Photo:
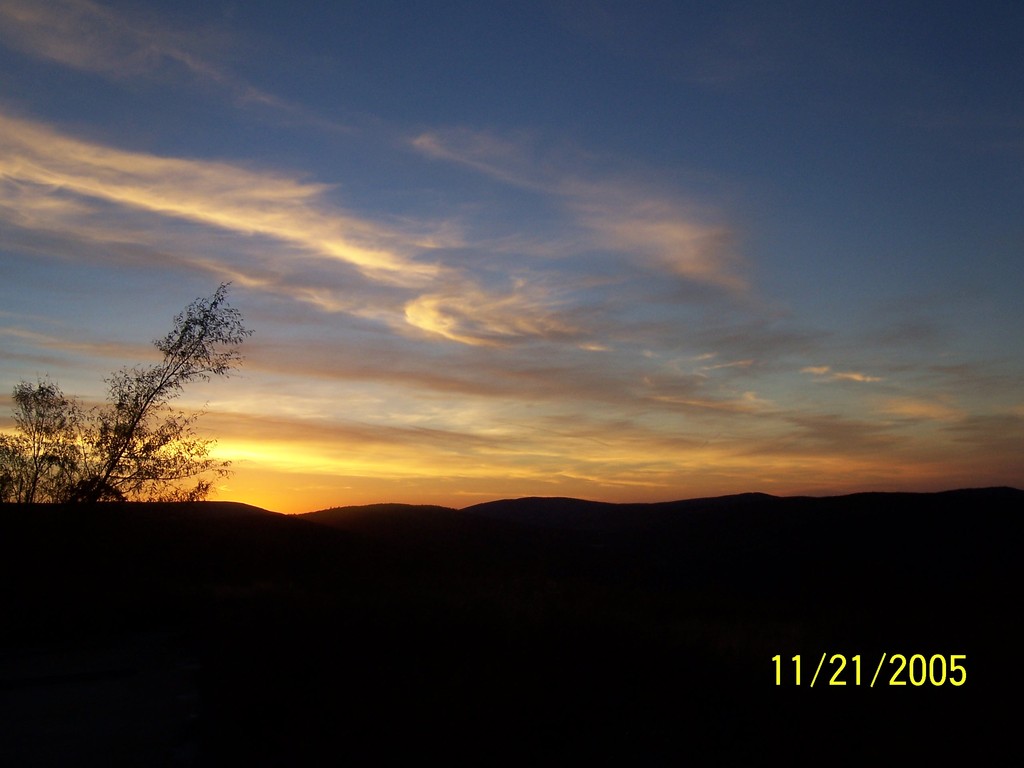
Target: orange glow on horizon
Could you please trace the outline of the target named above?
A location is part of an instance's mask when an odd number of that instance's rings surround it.
[[[339,461],[330,467],[324,461],[305,463],[303,455],[292,453],[277,461],[269,448],[258,454],[254,449],[236,454],[232,476],[219,484],[211,499],[242,502],[290,515],[338,506],[354,506],[378,503],[430,504],[458,508],[496,499],[532,496],[563,496],[618,503],[644,503],[758,492],[781,496],[825,496],[870,491],[931,492],[972,485],[969,472],[953,473],[943,464],[895,468],[883,460],[864,459],[860,461],[824,456],[810,456],[766,466],[763,460],[733,461],[730,466],[703,464],[654,483],[611,482],[562,474],[545,475],[535,470],[503,473],[500,467],[477,467],[460,475],[452,475],[448,466],[433,471],[425,459],[412,468],[397,461],[373,465],[369,459]]]

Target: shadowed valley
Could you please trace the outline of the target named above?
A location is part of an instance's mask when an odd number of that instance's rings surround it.
[[[995,703],[1020,683],[1012,662],[1020,639],[1012,619],[1021,602],[1021,490],[982,489],[933,494],[865,494],[828,498],[782,498],[756,494],[655,504],[603,504],[571,499],[533,498],[486,503],[464,509],[388,504],[333,509],[292,517],[230,502],[3,506],[0,701],[6,725],[0,751],[19,765],[308,765],[370,762],[410,753],[490,765],[620,759],[647,765],[686,760],[758,763],[770,754],[860,765],[881,755],[993,754],[1008,736],[1011,720]],[[881,653],[967,656],[965,685],[868,686]],[[825,653],[863,657],[862,684],[833,664],[811,690],[817,660]],[[791,657],[803,655],[803,685],[794,686]],[[782,658],[783,685],[775,686],[775,655]],[[833,672],[848,685],[828,687]]]

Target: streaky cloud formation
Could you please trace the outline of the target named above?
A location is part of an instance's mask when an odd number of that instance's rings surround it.
[[[532,296],[523,290],[524,286],[521,282],[512,292],[502,296],[488,295],[475,286],[451,286],[447,292],[421,295],[405,305],[405,317],[409,324],[451,340],[471,345],[499,345],[529,338],[571,338],[576,330],[565,320],[560,319],[555,308],[542,301],[543,288],[534,290]]]
[[[963,410],[953,407],[941,400],[927,400],[907,397],[885,399],[881,409],[885,413],[898,418],[916,421],[923,420],[927,421],[956,422],[960,421],[967,415]]]
[[[202,37],[193,30],[173,30],[167,26],[145,21],[140,15],[134,18],[89,0],[54,0],[50,3],[31,0],[0,0],[0,41],[33,56],[82,70],[99,73],[118,80],[156,76],[164,67],[178,67],[200,82],[213,84],[228,91],[239,104],[253,103],[281,109],[294,110],[294,106],[243,81],[211,63],[198,48]],[[210,49],[225,43],[224,35],[215,34],[203,47]]]
[[[160,157],[110,148],[72,138],[37,123],[0,115],[0,172],[4,177],[3,196],[16,195],[19,206],[25,203],[39,215],[62,208],[41,201],[59,193],[185,219],[243,235],[265,235],[310,254],[346,262],[373,279],[398,282],[415,281],[434,274],[436,269],[386,246],[404,238],[396,233],[336,211],[317,209],[326,187],[248,170],[225,163]]]
[[[801,369],[801,372],[811,374],[829,381],[848,381],[864,383],[869,383],[882,381],[882,377],[872,376],[864,373],[853,371],[833,371],[830,366],[807,366]]]
[[[573,214],[576,224],[586,233],[584,244],[590,248],[609,249],[641,258],[653,268],[662,269],[685,279],[738,292],[746,291],[748,285],[738,271],[738,257],[729,248],[731,237],[727,227],[704,224],[689,206],[628,179],[585,179],[558,167],[566,161],[538,161],[525,138],[518,142],[489,134],[461,129],[420,134],[411,141],[412,146],[429,157],[459,164],[505,183],[551,196]]]

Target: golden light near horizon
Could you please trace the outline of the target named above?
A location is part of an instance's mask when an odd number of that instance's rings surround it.
[[[215,455],[233,462],[233,475],[222,483],[218,495],[290,514],[333,506],[395,501],[438,504],[456,508],[495,498],[536,495],[577,497],[620,502],[652,502],[731,494],[741,488],[779,495],[823,495],[886,488],[892,490],[939,490],[958,480],[966,484],[972,475],[951,476],[944,459],[904,466],[869,455],[856,457],[792,451],[775,456],[738,443],[668,447],[654,439],[602,437],[546,434],[529,440],[508,433],[497,445],[487,445],[464,434],[432,435],[431,445],[378,441],[318,441],[303,433],[303,423],[295,423],[292,439],[229,438],[218,441]]]

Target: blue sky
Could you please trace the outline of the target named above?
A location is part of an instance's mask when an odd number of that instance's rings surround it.
[[[182,405],[208,409],[201,423],[237,470],[217,494],[289,512],[373,500],[465,504],[515,495],[568,495],[610,500],[657,500],[756,490],[787,495],[1024,483],[1024,364],[1020,291],[1024,279],[1024,7],[1014,3],[246,2],[116,2],[0,0],[0,387],[46,375],[89,403],[103,398],[103,377],[120,366],[147,360],[178,309],[230,279],[233,300],[254,330],[241,375],[187,391]]]

